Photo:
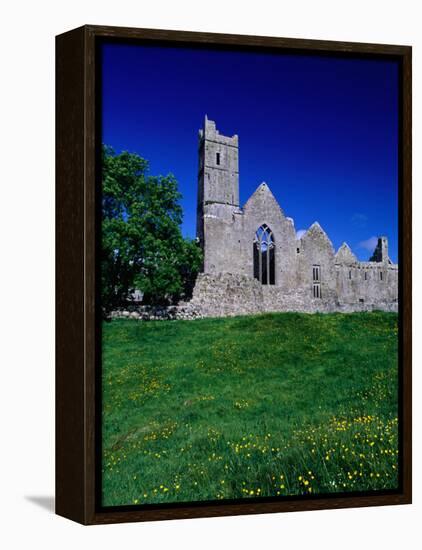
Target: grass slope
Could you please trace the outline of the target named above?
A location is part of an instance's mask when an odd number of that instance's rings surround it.
[[[208,500],[247,497],[296,495],[392,488],[397,487],[397,314],[376,313],[313,315],[289,313],[221,319],[145,322],[117,320],[103,325],[103,505],[115,505]]]

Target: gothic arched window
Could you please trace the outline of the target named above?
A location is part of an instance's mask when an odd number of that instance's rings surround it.
[[[263,284],[275,285],[275,243],[272,231],[266,224],[262,224],[256,232],[253,244],[254,277],[259,280]]]

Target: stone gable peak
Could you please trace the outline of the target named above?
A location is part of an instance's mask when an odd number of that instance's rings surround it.
[[[341,263],[355,263],[358,261],[356,257],[349,246],[346,242],[343,242],[343,243],[339,248],[335,256],[336,262]]]
[[[246,209],[251,206],[262,201],[269,201],[274,203],[274,205],[281,213],[284,217],[284,213],[278,202],[272,192],[270,188],[266,182],[262,182],[256,189],[247,201],[244,207]]]

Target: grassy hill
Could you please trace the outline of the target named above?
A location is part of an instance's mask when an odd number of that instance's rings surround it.
[[[103,505],[116,505],[312,494],[395,488],[397,484],[397,314],[375,312],[371,313],[315,315],[285,313],[221,319],[145,322],[118,320],[103,324]]]

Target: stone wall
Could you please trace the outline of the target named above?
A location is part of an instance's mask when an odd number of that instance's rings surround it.
[[[311,285],[306,289],[299,289],[284,293],[279,287],[271,285],[262,285],[255,279],[242,275],[225,273],[216,275],[208,274],[199,274],[190,304],[195,307],[198,317],[217,317],[254,314],[269,312],[288,312],[288,311],[309,313],[324,312],[347,312],[380,310],[387,311],[398,311],[398,301],[385,300],[382,296],[378,299],[369,299],[363,302],[358,301],[353,303],[341,302],[335,297],[335,292],[324,300],[312,297]]]
[[[319,281],[322,298],[318,300],[331,304],[335,303],[337,295],[336,282],[336,276],[334,258],[334,249],[330,240],[317,221],[306,232],[299,241],[298,248],[297,288],[301,289],[304,293],[307,301],[307,297],[312,295],[313,277],[313,266],[318,266],[320,274]]]
[[[199,318],[203,316],[198,309],[193,304],[187,303],[180,303],[182,304],[167,306],[139,306],[133,305],[112,312],[110,316],[111,319],[128,319],[144,321],[163,320],[174,320],[178,319],[183,320],[191,320]]]
[[[110,318],[122,318],[146,321],[151,320],[192,320],[202,318],[258,314],[268,312],[287,312],[320,313],[341,312],[345,313],[380,310],[398,312],[398,302],[384,299],[373,300],[369,299],[362,302],[342,302],[334,298],[324,300],[313,298],[311,291],[299,290],[288,292],[282,292],[278,287],[270,285],[261,285],[257,280],[244,275],[224,273],[215,275],[209,274],[199,274],[191,301],[171,306],[131,306],[126,309],[113,312]]]
[[[387,262],[357,262],[351,265],[336,265],[337,281],[337,293],[339,302],[343,304],[353,304],[357,302],[372,303],[389,303],[397,305],[398,297],[398,266]]]

